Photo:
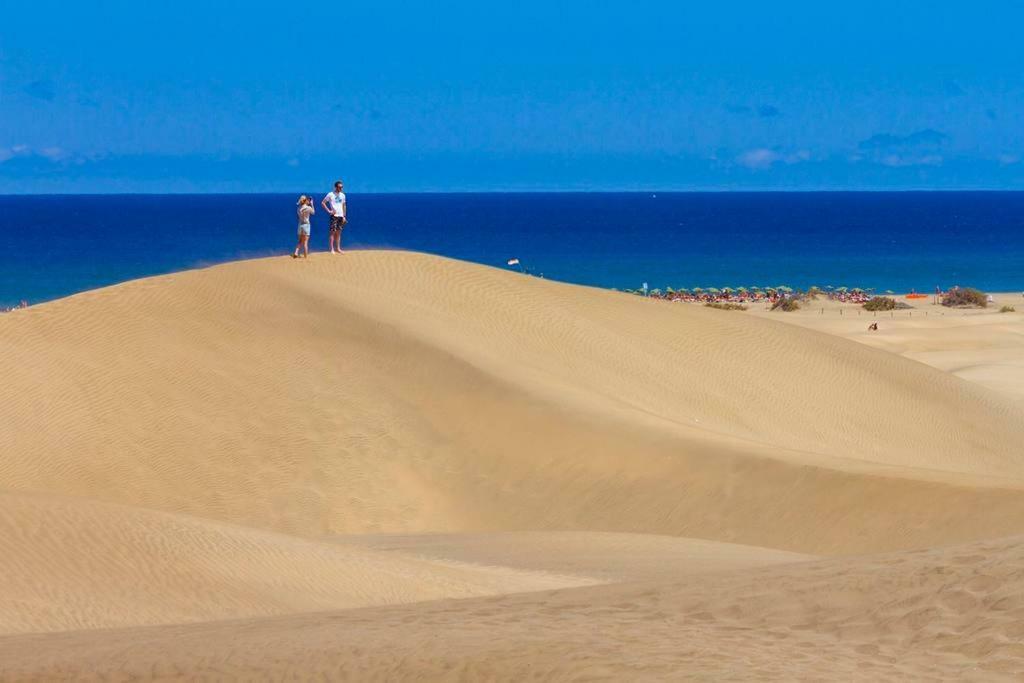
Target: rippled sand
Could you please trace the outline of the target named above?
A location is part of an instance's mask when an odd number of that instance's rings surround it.
[[[1009,317],[985,325],[944,320],[884,326],[875,337],[819,320],[718,311],[551,282],[436,257],[398,252],[353,252],[340,256],[261,259],[131,282],[0,316],[0,638],[0,671],[8,678],[478,678],[949,679],[1024,675],[1024,486],[1024,412],[1011,377],[1004,390],[951,360],[949,353],[978,354],[995,344],[1011,355],[1024,346],[1019,320]]]

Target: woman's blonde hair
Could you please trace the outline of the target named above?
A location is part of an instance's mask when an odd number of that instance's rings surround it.
[[[305,195],[303,195],[299,197],[297,204],[299,206],[311,201],[311,198]]]

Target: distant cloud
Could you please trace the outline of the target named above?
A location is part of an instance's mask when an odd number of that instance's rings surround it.
[[[52,146],[38,150],[37,155],[54,162],[63,160],[68,157],[67,153],[60,147]]]
[[[300,163],[299,159],[295,158],[291,158],[286,161],[286,165],[290,167],[297,167],[301,164]]]
[[[1004,166],[1016,164],[1021,162],[1021,156],[1016,154],[1002,154],[998,156],[999,163]]]
[[[56,164],[66,162],[80,163],[83,161],[75,157],[62,148],[55,146],[36,149],[22,144],[0,149],[0,164],[17,160],[31,160],[48,164]]]
[[[926,146],[938,146],[944,144],[950,137],[944,133],[931,129],[924,129],[905,136],[883,133],[876,134],[858,144],[858,148],[862,150],[880,150]]]
[[[889,167],[924,166],[937,166],[943,163],[942,149],[949,139],[949,135],[933,129],[924,129],[905,135],[897,135],[889,133],[876,134],[858,144],[858,151],[864,153],[853,156],[852,161],[868,160]]]
[[[23,92],[34,98],[46,101],[53,101],[55,97],[55,87],[52,81],[38,80],[27,85],[23,88]]]
[[[924,166],[938,166],[942,164],[944,160],[943,156],[938,154],[910,155],[888,154],[882,156],[878,161],[883,165],[891,167]]]
[[[741,165],[753,169],[763,169],[768,168],[780,158],[778,153],[772,150],[764,148],[758,148],[745,151],[737,157],[737,162]]]
[[[780,110],[776,107],[772,105],[760,105],[757,111],[759,116],[763,118],[771,118],[776,117],[780,115]]]
[[[809,150],[800,150],[795,152],[783,153],[775,149],[763,148],[754,148],[739,154],[736,158],[736,162],[740,165],[753,170],[761,170],[769,168],[778,163],[787,164],[794,164],[808,161],[812,158]]]
[[[10,147],[0,147],[0,164],[14,158],[31,155],[31,151],[29,147],[25,145],[15,145]]]

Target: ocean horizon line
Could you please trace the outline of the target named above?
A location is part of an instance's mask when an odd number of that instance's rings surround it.
[[[937,188],[875,189],[650,189],[552,189],[422,190],[376,190],[347,192],[359,196],[405,196],[432,195],[453,196],[476,195],[640,195],[653,194],[676,195],[822,195],[826,194],[847,195],[899,195],[922,194],[932,195],[973,194],[1024,194],[1024,189],[976,188]],[[50,192],[10,193],[0,192],[0,198],[39,197],[117,197],[121,196],[142,197],[181,196],[256,196],[293,194],[302,190],[276,189],[261,191],[222,191],[114,192]]]

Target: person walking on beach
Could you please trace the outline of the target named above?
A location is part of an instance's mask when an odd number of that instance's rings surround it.
[[[343,191],[343,182],[339,180],[334,183],[334,190],[326,195],[321,202],[324,209],[330,216],[329,241],[331,253],[342,253],[341,246],[341,238],[342,230],[347,221],[346,216],[346,197]]]
[[[298,258],[300,250],[302,250],[304,258],[308,258],[308,245],[311,231],[310,218],[315,212],[312,202],[312,198],[303,194],[299,199],[297,203],[298,234],[297,235],[298,240],[297,245],[293,254],[293,258]]]

